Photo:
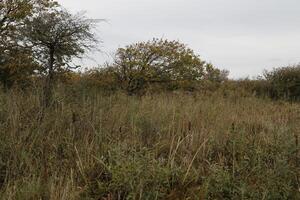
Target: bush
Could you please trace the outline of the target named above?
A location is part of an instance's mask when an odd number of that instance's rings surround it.
[[[284,99],[288,100],[299,101],[300,99],[300,64],[296,65],[282,68],[278,68],[271,70],[273,71],[265,71],[264,75],[268,83],[269,83],[271,87],[270,94],[272,98],[277,99]]]

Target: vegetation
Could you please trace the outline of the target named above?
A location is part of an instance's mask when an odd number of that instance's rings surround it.
[[[181,93],[177,94],[171,93],[148,95],[141,97],[132,97],[119,93],[104,96],[101,92],[83,91],[78,88],[61,88],[55,91],[55,107],[47,110],[43,119],[39,118],[42,111],[38,90],[25,93],[13,90],[1,95],[0,128],[0,196],[4,199],[148,199],[296,199],[300,199],[299,168],[299,122],[300,107],[298,103],[276,102],[265,99],[260,99],[250,96],[242,97],[239,92],[226,93],[222,90],[207,95],[197,94],[192,95]]]
[[[267,81],[270,85],[271,90],[270,93],[271,97],[274,98],[278,99],[283,98],[289,100],[300,100],[300,65],[294,65],[296,66],[291,66],[283,68],[279,68],[275,69],[274,70],[269,72],[267,71],[265,72],[265,76]]]
[[[5,88],[10,88],[15,82],[19,82],[24,79],[27,79],[26,75],[32,73],[34,64],[29,52],[24,49],[20,49],[17,45],[18,41],[18,34],[17,28],[21,26],[21,21],[31,12],[32,8],[31,2],[27,1],[9,1],[5,0],[0,2],[0,70],[0,80]],[[20,67],[19,63],[24,63]]]
[[[92,29],[97,22],[82,15],[73,15],[51,0],[2,0],[0,4],[0,108],[0,200],[58,200],[63,199],[72,200],[83,199],[87,200],[164,199],[170,200],[223,199],[245,199],[296,200],[300,199],[300,149],[299,145],[300,125],[300,69],[299,65],[266,71],[263,76],[256,79],[230,80],[227,73],[204,61],[189,48],[178,41],[158,39],[132,44],[117,50],[113,62],[84,72],[71,70],[78,67],[72,64],[73,58],[80,58],[88,51],[96,48],[97,40]]]
[[[276,68],[269,71],[265,70],[264,74],[256,79],[231,80],[221,86],[229,89],[238,90],[242,90],[247,93],[251,93],[257,97],[270,98],[274,100],[284,100],[294,102],[299,102],[300,98],[300,65],[298,65]]]
[[[55,77],[57,73],[64,73],[75,66],[69,65],[73,58],[82,56],[85,52],[94,48],[98,41],[92,31],[97,20],[87,19],[83,14],[73,15],[63,9],[55,2],[50,0],[44,1],[22,0],[8,1],[1,2],[0,23],[1,39],[3,43],[2,69],[0,73],[1,80],[5,87],[11,87],[17,81],[16,77],[20,75],[25,78],[29,75],[35,74],[35,70],[41,75],[46,75],[44,86],[44,103],[45,107],[50,107],[52,96],[52,92],[55,82]],[[15,58],[19,57],[26,62],[14,62]]]
[[[1,0],[0,3],[0,81],[6,89],[10,88],[15,84],[22,85],[29,82],[31,76],[38,67],[37,63],[36,63],[32,53],[32,49],[27,46],[24,46],[25,37],[20,30],[24,26],[24,22],[35,15],[39,12],[48,10],[55,7],[58,4],[50,0]]]
[[[78,15],[74,16],[63,10],[51,10],[51,12],[47,11],[38,13],[38,15],[27,21],[25,21],[26,25],[22,30],[23,35],[26,37],[27,46],[32,46],[33,52],[37,60],[41,62],[41,67],[40,69],[41,73],[46,74],[45,93],[44,97],[46,107],[50,105],[52,97],[52,91],[54,84],[56,73],[63,73],[73,67],[69,65],[70,61],[75,57],[80,57],[87,50],[94,48],[97,41],[91,30],[96,21],[94,20],[87,19],[82,15]]]
[[[203,61],[189,48],[185,45],[177,41],[171,41],[160,39],[153,39],[152,41],[136,43],[123,48],[119,48],[117,51],[115,60],[111,69],[113,71],[120,86],[130,94],[138,93],[142,90],[145,90],[149,86],[155,84],[162,85],[168,89],[173,89],[184,88],[190,90],[195,89],[196,85],[205,79],[222,79],[221,75],[221,71],[215,68],[210,64]]]

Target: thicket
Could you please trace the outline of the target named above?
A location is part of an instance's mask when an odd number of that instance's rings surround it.
[[[272,71],[266,71],[265,74],[266,81],[269,83],[270,91],[270,95],[272,98],[279,99],[281,98],[295,101],[299,101],[300,99],[300,65],[294,65],[296,66],[291,66],[283,68],[277,68]]]
[[[300,99],[300,64],[296,65],[284,67],[276,68],[272,70],[267,71],[266,69],[262,75],[255,79],[249,79],[231,80],[227,82],[224,86],[226,88],[248,93],[258,97],[270,98],[274,100],[299,101]]]

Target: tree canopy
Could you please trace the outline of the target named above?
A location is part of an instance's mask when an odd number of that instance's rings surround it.
[[[46,75],[45,93],[46,93],[44,97],[46,106],[48,106],[51,100],[51,92],[55,79],[55,74],[59,72],[65,72],[72,68],[77,67],[75,66],[69,65],[73,58],[80,58],[85,52],[95,48],[98,41],[92,30],[97,22],[98,21],[86,18],[84,14],[80,14],[74,15],[65,10],[60,8],[58,8],[48,11],[40,11],[37,15],[25,20],[25,26],[20,30],[25,39],[25,46],[31,47],[34,57],[40,64],[42,74]]]
[[[184,44],[177,41],[172,41],[161,39],[155,39],[145,42],[141,42],[126,46],[125,48],[119,48],[116,53],[113,67],[118,80],[124,89],[131,93],[141,90],[151,83],[161,83],[169,86],[170,87],[179,87],[187,84],[191,89],[192,83],[199,82],[207,78],[216,79],[221,77],[221,71],[217,69],[211,64],[204,61],[189,48]]]
[[[25,39],[20,30],[24,27],[25,21],[37,15],[41,11],[45,11],[53,8],[58,5],[55,1],[49,0],[1,0],[0,3],[0,80],[6,89],[10,87],[16,82],[20,83],[29,78],[30,76],[38,66],[36,62],[34,61],[32,53],[32,49],[24,46]]]
[[[98,41],[92,30],[97,22],[97,20],[88,19],[82,14],[73,15],[62,9],[54,10],[50,12],[41,12],[36,16],[25,21],[25,25],[21,32],[25,38],[27,45],[32,47],[35,57],[43,66],[45,71],[49,71],[52,66],[54,70],[61,70],[65,67],[74,67],[67,64],[75,57],[80,58],[85,52],[95,48]]]

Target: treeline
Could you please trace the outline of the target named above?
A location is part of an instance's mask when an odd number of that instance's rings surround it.
[[[300,65],[266,71],[261,77],[254,80],[228,80],[229,71],[221,70],[211,64],[204,61],[191,49],[179,42],[162,39],[155,39],[144,42],[139,42],[116,50],[113,61],[99,67],[82,72],[74,71],[79,67],[72,64],[73,58],[81,58],[86,52],[97,49],[97,45],[99,41],[95,35],[94,28],[98,21],[88,18],[81,14],[72,15],[56,2],[51,0],[5,0],[0,2],[0,81],[3,89],[8,90],[14,87],[25,89],[37,84],[43,87],[43,101],[46,107],[51,104],[53,88],[59,83],[64,83],[69,86],[79,86],[86,89],[92,88],[108,92],[123,91],[130,95],[141,95],[150,92],[182,90],[192,92],[223,90],[234,90],[238,92],[244,91],[249,94],[277,99],[300,100]]]

